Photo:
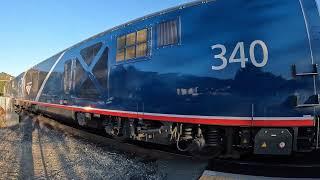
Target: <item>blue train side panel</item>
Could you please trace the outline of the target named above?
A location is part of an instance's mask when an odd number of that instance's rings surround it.
[[[176,9],[144,18],[103,33],[66,50],[58,54],[28,71],[23,78],[24,89],[20,94],[24,99],[49,103],[97,107],[95,108],[167,114],[213,116],[258,117],[299,117],[305,115],[314,115],[314,105],[317,101],[319,78],[315,75],[319,58],[319,15],[315,2],[306,0],[258,1],[237,0],[230,2],[219,0]],[[119,47],[119,38],[134,33],[147,28],[147,40],[139,44],[136,42],[133,46],[146,44],[147,48],[146,56],[118,61],[116,57],[121,55]],[[161,27],[167,22],[175,22],[170,25],[176,27],[177,36],[174,43],[167,45],[159,45],[163,34]],[[124,45],[125,52],[129,52],[131,46]],[[300,105],[309,107],[296,108]],[[123,56],[132,56],[128,53]]]
[[[305,104],[314,93],[313,77],[293,78],[292,73],[292,65],[296,65],[299,72],[308,72],[312,70],[308,36],[303,13],[299,1],[284,1],[252,2],[236,1],[229,7],[226,2],[217,1],[211,3],[179,11],[155,18],[154,21],[157,23],[179,17],[181,21],[181,44],[160,49],[154,48],[150,60],[121,64],[114,63],[111,70],[110,83],[110,96],[114,98],[112,108],[119,108],[133,111],[138,108],[140,112],[150,112],[174,114],[185,114],[223,116],[260,116],[264,117],[273,116],[300,116],[311,112],[307,110],[295,108],[297,99],[298,103]],[[219,54],[219,49],[212,50],[211,46],[219,44],[224,45],[227,51],[224,57],[229,58],[239,42],[243,42],[245,58],[249,58],[245,68],[241,68],[241,63],[228,63],[227,67],[217,71],[212,70],[212,66],[219,66],[222,61],[218,58],[213,57]],[[257,67],[250,62],[250,46],[256,39],[264,42],[268,50],[268,63],[262,67]],[[260,62],[263,58],[262,49],[258,45],[254,50],[254,56]],[[141,28],[138,24],[129,31]],[[235,58],[240,58],[239,48]],[[156,34],[152,41],[157,42]],[[228,12],[224,8],[228,6]]]

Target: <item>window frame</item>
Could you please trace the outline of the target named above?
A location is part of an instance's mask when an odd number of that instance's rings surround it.
[[[156,45],[156,49],[161,49],[175,46],[179,46],[182,45],[182,29],[181,25],[182,25],[181,21],[181,17],[180,16],[178,17],[164,20],[160,22],[155,25],[156,42],[155,47]],[[159,46],[158,44],[159,39],[158,26],[164,23],[170,22],[171,21],[176,21],[177,23],[177,43],[172,44],[164,45]]]
[[[116,43],[115,61],[117,65],[118,64],[130,63],[142,60],[146,60],[150,58],[151,54],[152,44],[152,27],[145,27],[143,28],[139,28],[138,30],[128,31],[128,32],[117,35],[115,39]],[[137,57],[137,48],[140,44],[141,45],[145,43],[146,45],[146,52],[145,56],[141,56]],[[147,33],[146,41],[142,42],[138,42],[138,32],[146,29]],[[134,58],[126,59],[127,48],[131,48],[129,47],[135,47],[135,53]],[[127,45],[127,35],[131,34],[134,33],[135,33],[135,43],[131,45]],[[118,39],[122,37],[125,37],[124,40],[125,43],[123,48],[118,48]],[[117,58],[119,50],[123,50],[124,56],[122,60],[118,60]]]

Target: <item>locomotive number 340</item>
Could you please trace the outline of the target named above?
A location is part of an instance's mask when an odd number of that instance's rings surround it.
[[[239,63],[241,64],[241,68],[245,68],[246,64],[248,60],[245,55],[244,42],[238,42],[236,46],[230,56],[228,61],[226,57],[225,57],[227,50],[225,46],[221,44],[217,44],[212,46],[212,50],[219,49],[220,49],[220,53],[215,55],[214,56],[215,59],[219,59],[222,61],[221,65],[217,66],[212,66],[212,70],[221,70],[227,67],[228,63]],[[263,67],[267,64],[268,60],[268,49],[266,45],[263,41],[259,40],[254,40],[250,45],[249,53],[252,64],[257,67]],[[260,46],[262,50],[262,60],[257,60],[255,56],[255,54],[256,46]],[[235,58],[239,50],[240,56],[240,58]]]

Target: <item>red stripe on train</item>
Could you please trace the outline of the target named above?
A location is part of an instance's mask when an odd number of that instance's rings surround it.
[[[312,117],[309,117],[312,119],[291,120],[290,119],[286,120],[254,120],[252,124],[252,126],[257,127],[295,127],[310,126],[314,126],[314,121]]]
[[[269,117],[265,119],[259,117],[259,120],[249,117],[245,118],[241,117],[238,118],[234,117],[225,117],[203,116],[183,115],[157,114],[149,113],[133,112],[112,110],[100,109],[84,107],[80,107],[63,105],[47,103],[39,102],[24,100],[19,100],[21,101],[39,105],[45,107],[50,107],[63,109],[73,111],[106,115],[123,117],[132,118],[138,118],[151,120],[173,122],[177,122],[197,124],[213,125],[228,126],[237,126],[260,127],[293,127],[314,126],[314,120],[312,116],[298,118],[293,116],[291,120],[290,117],[283,119]]]

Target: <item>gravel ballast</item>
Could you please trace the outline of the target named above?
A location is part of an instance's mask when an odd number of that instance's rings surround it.
[[[148,161],[120,152],[99,146],[86,140],[71,136],[54,130],[38,124],[29,117],[24,117],[21,123],[8,127],[4,127],[0,128],[0,179],[131,179],[174,179],[178,178],[189,179],[197,179],[201,174],[205,167],[198,166],[190,162],[185,162],[161,160]],[[5,120],[0,118],[2,122]]]

